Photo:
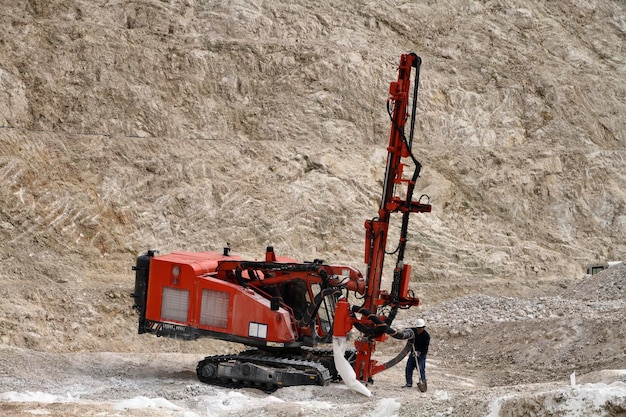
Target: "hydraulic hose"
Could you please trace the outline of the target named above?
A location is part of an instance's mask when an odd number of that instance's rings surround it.
[[[396,339],[401,340],[413,339],[414,335],[412,329],[405,329],[401,331],[396,330],[382,320],[375,314],[360,306],[352,306],[351,309],[352,312],[361,314],[369,319],[374,324],[374,328],[371,328],[359,323],[355,323],[355,327],[364,334],[375,336],[385,333]]]
[[[314,320],[320,307],[322,303],[324,298],[329,295],[336,294],[336,293],[341,294],[340,290],[336,288],[327,288],[316,295],[313,301],[307,308],[301,319],[297,323],[299,327],[302,327],[311,324]]]

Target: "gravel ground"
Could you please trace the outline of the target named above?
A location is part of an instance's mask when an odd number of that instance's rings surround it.
[[[404,363],[377,375],[368,398],[350,391],[342,384],[333,384],[329,387],[289,387],[268,395],[253,389],[231,391],[202,384],[195,379],[194,366],[203,355],[192,353],[105,353],[97,352],[53,353],[6,346],[2,348],[3,364],[0,375],[0,407],[6,415],[25,416],[35,414],[58,416],[248,416],[252,411],[260,416],[409,416],[548,416],[559,415],[618,416],[626,414],[626,303],[624,295],[626,267],[614,267],[600,275],[578,281],[557,295],[523,298],[474,295],[439,303],[422,310],[433,339],[428,362],[429,389],[427,393],[402,388]],[[398,341],[380,344],[376,359],[385,360],[401,347]],[[398,321],[410,326],[412,318],[405,318]],[[572,373],[578,382],[572,386]]]

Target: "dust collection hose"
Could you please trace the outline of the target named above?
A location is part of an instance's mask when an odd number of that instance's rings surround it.
[[[405,347],[394,357],[384,364],[383,365],[383,369],[388,369],[400,362],[411,350],[414,338],[414,332],[410,329],[405,329],[401,331],[396,330],[380,319],[377,315],[362,307],[358,306],[352,306],[351,309],[352,312],[361,314],[366,317],[375,324],[374,330],[359,323],[355,323],[355,328],[365,334],[379,334],[386,333],[392,337],[399,340],[407,340]]]
[[[354,313],[359,313],[366,317],[375,324],[374,330],[359,323],[355,323],[355,327],[364,334],[372,335],[386,333],[395,339],[404,340],[408,340],[403,349],[394,357],[382,365],[382,369],[386,370],[399,363],[412,349],[414,337],[414,332],[410,329],[405,329],[401,331],[397,331],[383,321],[376,315],[364,308],[359,306],[351,306],[350,310]],[[372,393],[356,379],[356,374],[344,356],[345,351],[346,337],[333,337],[333,349],[335,365],[345,384],[354,391],[370,397]]]

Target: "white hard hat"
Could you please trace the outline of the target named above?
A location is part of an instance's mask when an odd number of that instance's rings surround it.
[[[415,327],[420,328],[427,326],[424,320],[420,318],[419,320],[418,318],[415,324]]]

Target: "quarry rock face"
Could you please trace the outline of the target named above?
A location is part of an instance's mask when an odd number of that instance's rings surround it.
[[[434,211],[412,217],[405,261],[413,266],[412,289],[422,298],[422,307],[400,319],[431,313],[442,367],[471,363],[473,324],[457,320],[484,306],[485,334],[495,341],[480,369],[512,367],[480,382],[488,386],[520,382],[521,367],[546,367],[539,380],[552,380],[579,366],[579,372],[623,368],[624,331],[623,316],[623,274],[602,281],[583,278],[585,263],[626,260],[626,7],[622,1],[558,2],[527,1],[359,2],[301,1],[292,2],[175,0],[156,1],[7,0],[0,15],[0,292],[0,346],[46,353],[186,351],[190,353],[234,349],[219,343],[190,344],[139,338],[131,298],[134,257],[148,249],[218,251],[229,242],[234,252],[256,260],[270,244],[280,254],[303,260],[322,259],[363,268],[364,221],[376,216],[381,192],[390,124],[385,101],[401,54],[415,51],[422,59],[413,151],[423,167],[415,192],[429,197]],[[532,332],[531,341],[548,340],[522,358],[512,353],[526,342],[508,334]],[[565,325],[568,316],[590,314],[603,342],[585,322]],[[577,333],[593,338],[589,345],[577,345]],[[602,351],[602,342],[614,347],[621,356]],[[608,291],[619,296],[609,302],[603,298]],[[589,348],[582,361],[574,354]],[[392,225],[390,241],[400,228]]]

